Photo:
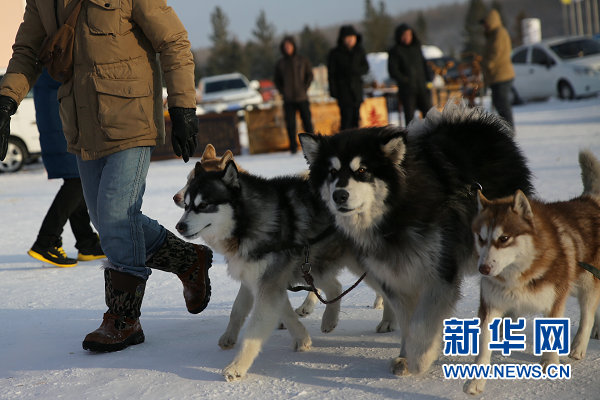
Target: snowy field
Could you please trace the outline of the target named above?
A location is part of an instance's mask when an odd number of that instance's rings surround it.
[[[81,342],[85,334],[97,328],[105,310],[103,280],[99,262],[80,263],[77,267],[68,269],[49,267],[25,255],[35,238],[42,219],[61,182],[47,179],[43,166],[39,162],[18,173],[0,175],[0,387],[0,399],[262,399],[465,399],[462,389],[463,381],[445,380],[442,374],[442,363],[472,363],[472,357],[441,357],[423,377],[398,378],[389,372],[389,360],[399,353],[396,335],[374,333],[382,311],[371,308],[375,294],[363,284],[343,299],[339,325],[331,334],[320,333],[320,316],[325,308],[319,304],[313,314],[303,319],[313,339],[313,350],[303,353],[294,353],[288,333],[282,329],[273,333],[245,379],[232,383],[225,382],[220,372],[232,359],[237,349],[226,351],[219,348],[216,342],[225,329],[238,284],[228,277],[222,255],[217,255],[211,273],[213,298],[206,310],[198,315],[187,314],[181,292],[181,284],[175,276],[156,270],[148,281],[141,319],[147,342],[116,353],[94,354],[82,350]],[[576,153],[586,147],[600,157],[600,98],[568,102],[555,100],[515,107],[517,139],[529,160],[540,197],[550,200],[568,199],[582,192]],[[489,381],[483,399],[598,399],[600,391],[600,341],[590,341],[586,360],[576,362],[564,357],[560,361],[572,364],[572,378],[568,381],[534,380]],[[178,159],[151,163],[143,211],[172,230],[181,214],[170,198],[183,184],[193,161],[186,165]],[[249,171],[266,176],[298,172],[306,167],[302,154],[275,153],[266,155],[240,156],[238,162]],[[464,282],[463,295],[454,315],[459,318],[474,317],[478,306],[478,277],[471,277]],[[533,363],[537,361],[531,350],[532,332],[527,328],[528,348],[509,357],[495,356],[492,362]],[[67,225],[64,235],[64,248],[71,257],[76,255],[72,233]],[[578,322],[578,310],[575,300],[570,299],[567,310],[574,331]],[[341,276],[345,288],[356,278],[348,273]],[[304,295],[290,294],[293,306],[300,305]]]

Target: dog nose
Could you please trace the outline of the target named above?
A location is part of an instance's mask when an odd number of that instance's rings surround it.
[[[179,194],[175,194],[173,197],[173,201],[177,204],[182,200],[182,196]]]
[[[180,222],[176,224],[176,228],[179,233],[185,233],[183,232],[187,231],[187,224],[183,222]]]
[[[479,272],[484,275],[489,275],[491,271],[491,267],[490,266],[486,264],[483,264],[479,266]]]
[[[332,197],[335,203],[339,205],[340,204],[342,204],[346,202],[349,196],[349,193],[345,190],[344,190],[339,189],[334,191]]]

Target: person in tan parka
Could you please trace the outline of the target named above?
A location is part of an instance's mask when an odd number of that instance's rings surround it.
[[[61,119],[69,151],[76,155],[83,188],[91,219],[99,234],[102,248],[108,259],[105,265],[105,297],[108,309],[99,328],[85,337],[82,348],[94,351],[115,351],[144,341],[144,334],[139,323],[140,309],[146,281],[154,268],[176,273],[183,283],[186,306],[191,313],[198,313],[206,307],[210,297],[208,270],[212,261],[212,252],[207,247],[184,242],[155,221],[140,212],[152,148],[164,142],[165,134],[162,104],[161,69],[167,86],[169,110],[172,123],[172,143],[175,154],[187,161],[194,153],[197,143],[198,122],[195,113],[194,65],[186,30],[172,9],[162,0],[81,0],[82,6],[75,25],[73,76],[58,89]],[[9,132],[10,117],[38,78],[42,67],[37,59],[44,40],[54,34],[78,4],[79,0],[27,0],[24,18],[17,33],[9,66],[0,86],[0,159],[4,158]]]
[[[511,60],[511,55],[512,49],[510,36],[502,24],[500,16],[497,10],[492,9],[488,14],[481,22],[484,27],[486,40],[482,63],[483,72],[485,84],[490,87],[492,94],[492,103],[498,114],[502,117],[512,126],[514,126],[510,100],[512,83],[515,76],[514,69]]]

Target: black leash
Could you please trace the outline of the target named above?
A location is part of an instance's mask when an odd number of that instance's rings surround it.
[[[578,262],[578,265],[591,273],[596,277],[594,278],[600,279],[600,270],[597,268],[587,263],[583,262]]]
[[[302,290],[309,291],[315,293],[316,297],[324,304],[330,304],[340,300],[342,298],[355,288],[364,279],[368,272],[363,273],[359,278],[353,285],[343,292],[338,296],[333,299],[329,300],[324,299],[320,294],[318,290],[314,284],[314,279],[310,273],[312,268],[309,259],[309,247],[307,244],[304,249],[305,249],[305,259],[304,263],[300,266],[304,278],[308,286],[297,286],[288,288],[289,291],[297,292]]]

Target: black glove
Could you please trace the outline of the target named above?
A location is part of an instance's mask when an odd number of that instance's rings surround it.
[[[188,162],[190,156],[193,156],[197,146],[198,120],[196,116],[196,109],[190,108],[173,107],[169,109],[172,126],[171,136],[173,149],[175,154],[182,157],[184,162]]]
[[[7,96],[1,95],[0,98],[0,161],[3,161],[6,156],[7,152],[8,144],[10,133],[10,118],[16,111],[18,106],[15,100]]]

